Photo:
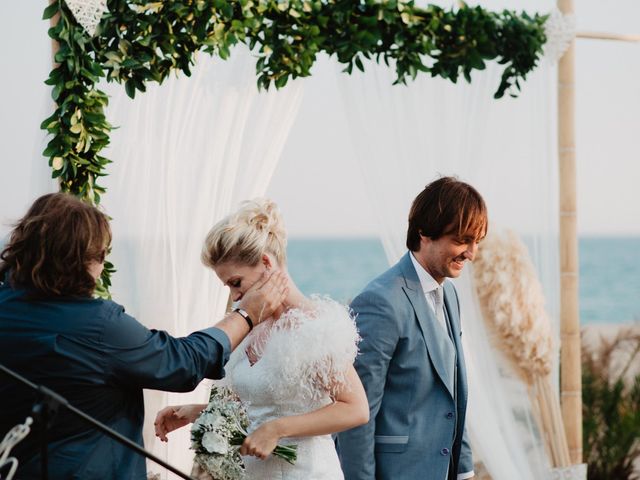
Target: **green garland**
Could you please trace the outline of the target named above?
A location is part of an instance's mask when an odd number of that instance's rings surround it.
[[[104,114],[109,98],[95,86],[103,78],[124,84],[127,93],[132,99],[137,91],[144,92],[149,81],[161,83],[175,69],[190,75],[195,53],[201,51],[227,59],[236,43],[247,44],[257,57],[257,83],[260,88],[282,87],[292,78],[308,76],[319,52],[334,55],[350,74],[354,67],[364,71],[364,59],[395,64],[397,83],[405,83],[422,72],[456,82],[461,75],[470,82],[472,70],[484,70],[486,61],[494,60],[505,66],[495,98],[520,91],[520,83],[538,62],[546,39],[543,26],[547,16],[519,14],[509,11],[491,12],[479,7],[462,6],[454,10],[446,10],[436,6],[416,7],[413,2],[362,0],[170,0],[151,2],[144,0],[108,0],[108,9],[92,39],[76,22],[63,0],[57,0],[45,9],[43,18],[48,19],[59,13],[59,22],[49,30],[49,36],[61,45],[54,59],[57,63],[46,82],[53,87],[52,96],[57,105],[54,113],[41,124],[52,136],[44,152],[63,191],[69,192],[97,205],[105,189],[97,183],[110,161],[99,153],[109,144],[111,127]],[[113,266],[107,263],[100,293],[107,294]]]

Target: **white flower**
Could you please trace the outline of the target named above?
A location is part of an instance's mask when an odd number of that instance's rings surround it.
[[[210,431],[205,433],[202,438],[202,445],[208,452],[213,453],[217,453],[222,455],[226,455],[229,450],[229,446],[223,436],[215,432]]]
[[[198,419],[196,420],[195,424],[200,425],[214,429],[223,425],[224,421],[223,417],[219,413],[215,412],[211,413],[207,412],[200,415]]]

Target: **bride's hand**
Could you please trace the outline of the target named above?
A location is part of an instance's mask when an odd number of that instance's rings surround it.
[[[169,406],[159,411],[154,422],[155,434],[164,442],[168,441],[166,434],[195,421],[201,412],[207,406],[200,404],[188,404],[190,405],[173,406]]]
[[[245,439],[240,449],[240,455],[252,455],[264,460],[270,455],[277,445],[281,437],[275,421],[271,421],[263,424]]]

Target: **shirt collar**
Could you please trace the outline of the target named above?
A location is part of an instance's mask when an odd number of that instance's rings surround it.
[[[410,258],[413,264],[416,271],[422,288],[424,293],[426,294],[435,290],[441,286],[422,266],[417,260],[414,256],[413,252],[410,252]]]

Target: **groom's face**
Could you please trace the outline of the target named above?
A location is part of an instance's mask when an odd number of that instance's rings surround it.
[[[466,234],[461,236],[454,234],[448,234],[434,240],[429,237],[421,236],[420,250],[416,252],[416,256],[422,265],[439,284],[446,278],[457,278],[462,272],[466,261],[472,261],[476,255],[479,239],[475,236]]]

